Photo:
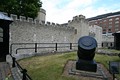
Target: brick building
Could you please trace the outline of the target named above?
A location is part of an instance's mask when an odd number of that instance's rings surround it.
[[[113,33],[119,31],[120,31],[120,11],[112,13],[110,13],[99,15],[95,17],[88,18],[87,20],[89,21],[89,25],[96,25],[101,26],[103,30],[102,33],[104,34],[109,33]]]

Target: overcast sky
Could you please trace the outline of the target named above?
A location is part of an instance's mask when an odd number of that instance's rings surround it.
[[[61,24],[62,23],[66,23],[69,21],[67,20],[72,20],[72,19],[74,16],[82,14],[82,15],[86,16],[86,18],[92,17],[95,16],[102,14],[113,12],[120,11],[120,0],[41,0],[43,4],[42,3],[42,8],[46,10],[46,21],[57,23]]]

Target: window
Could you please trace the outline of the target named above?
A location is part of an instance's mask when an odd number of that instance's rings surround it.
[[[109,28],[112,28],[111,24],[110,26],[109,24]]]
[[[115,21],[115,24],[119,23],[119,21]]]
[[[118,28],[119,26],[120,25],[115,25],[115,28]]]
[[[101,22],[99,25],[101,28],[103,26]]]
[[[103,32],[106,32],[106,29],[103,29]]]
[[[103,21],[106,22],[106,20]]]
[[[102,25],[102,26],[106,26],[106,23],[105,23],[103,24]]]
[[[116,19],[115,17],[115,20],[119,20],[118,16]]]
[[[105,30],[104,32],[103,30],[103,34],[106,34]]]
[[[3,30],[0,26],[0,42],[3,42]]]
[[[75,29],[75,34],[77,34],[77,29]]]
[[[112,19],[109,19],[109,21],[112,21]]]
[[[111,29],[108,29],[108,31],[111,31]]]
[[[119,32],[119,28],[115,28],[116,33],[118,30]]]
[[[112,24],[112,22],[109,22],[109,24]]]
[[[102,21],[98,22],[101,23],[102,23]]]
[[[104,26],[103,29],[106,29],[106,26]]]

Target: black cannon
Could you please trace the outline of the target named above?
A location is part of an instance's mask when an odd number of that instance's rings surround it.
[[[85,37],[81,37],[78,42],[78,49],[77,53],[78,57],[78,61],[76,63],[76,69],[78,70],[82,70],[87,71],[96,72],[97,68],[97,64],[96,63],[93,59],[95,55],[95,51],[97,46],[97,42],[93,37],[87,36],[83,36]]]

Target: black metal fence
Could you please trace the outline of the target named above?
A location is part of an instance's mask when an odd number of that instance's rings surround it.
[[[77,43],[14,43],[10,45],[10,55],[12,58],[13,62],[12,67],[16,67],[17,66],[20,70],[23,75],[22,80],[32,80],[32,78],[27,74],[27,70],[22,68],[18,62],[17,61],[15,57],[14,55],[13,57],[13,53],[16,54],[18,54],[18,51],[21,50],[31,50],[31,48],[33,52],[38,53],[39,51],[39,49],[49,49],[53,50],[57,52],[59,48],[60,50],[61,48],[61,50],[65,48],[67,48],[63,51],[74,50],[77,48]]]
[[[23,76],[22,75],[22,80],[32,80],[32,78],[27,74],[27,70],[22,68],[18,62],[17,63],[16,58],[11,55],[9,56],[11,56],[13,61],[12,66],[13,68],[17,66],[20,70]]]
[[[77,43],[13,43],[12,45],[11,43],[10,50],[10,54],[15,53],[17,54],[19,50],[30,50],[30,49],[34,51],[32,52],[38,53],[40,49],[48,49],[46,50],[50,49],[56,51],[60,51],[64,49],[66,49],[63,51],[72,50],[76,50],[77,48]],[[62,49],[60,50],[57,49]]]

